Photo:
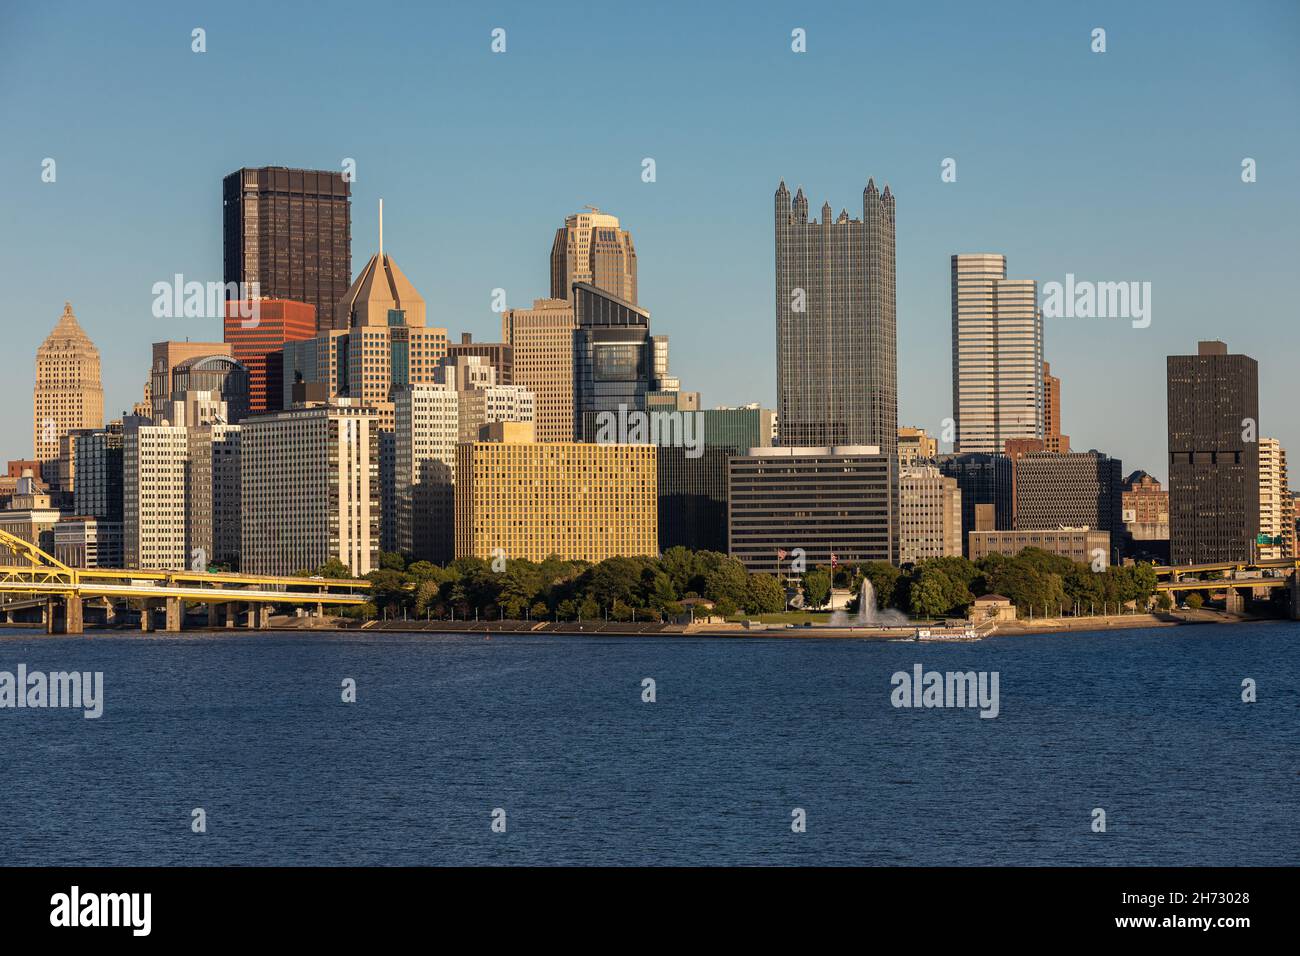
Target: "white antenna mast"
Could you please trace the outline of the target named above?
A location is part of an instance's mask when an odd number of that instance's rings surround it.
[[[383,201],[381,197],[379,200],[379,254],[382,261],[383,256]]]

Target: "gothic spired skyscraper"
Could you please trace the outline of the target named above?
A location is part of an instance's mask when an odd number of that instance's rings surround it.
[[[823,204],[820,222],[808,219],[808,202],[801,187],[792,200],[783,180],[775,195],[777,362],[780,441],[787,446],[876,445],[893,460],[897,439],[897,382],[895,266],[895,201],[888,186],[880,193],[871,179],[863,193],[863,219],[851,219],[843,209],[833,222],[830,204]]]
[[[64,310],[55,327],[37,350],[34,395],[34,457],[40,464],[42,478],[48,483],[57,485],[61,438],[76,429],[98,429],[103,427],[103,395],[99,352],[77,321],[70,304],[65,302]]]

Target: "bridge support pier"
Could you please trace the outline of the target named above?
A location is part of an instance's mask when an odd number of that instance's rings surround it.
[[[42,615],[47,634],[84,634],[84,610],[83,599],[77,596],[67,597],[56,597],[48,599],[42,609]]]
[[[84,634],[84,602],[80,596],[70,596],[64,599],[64,622],[63,633],[70,634]]]
[[[154,609],[152,603],[149,599],[143,599],[140,617],[140,627],[142,633],[152,633],[155,627],[154,614]]]
[[[208,628],[214,628],[221,627],[226,625],[226,605],[219,603],[209,603],[207,607],[207,618]]]
[[[184,608],[184,603],[179,597],[166,597],[165,602],[165,616],[164,631],[169,632],[180,632],[183,626]]]
[[[1245,601],[1240,590],[1234,587],[1228,587],[1225,591],[1225,611],[1229,613],[1243,613],[1245,608]]]

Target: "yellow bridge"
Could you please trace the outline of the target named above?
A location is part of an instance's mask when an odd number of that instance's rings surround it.
[[[0,564],[0,610],[11,623],[14,611],[40,607],[49,633],[82,633],[87,606],[104,609],[108,624],[115,618],[115,602],[133,601],[141,609],[141,630],[154,631],[157,611],[164,612],[164,631],[181,631],[187,602],[207,605],[210,625],[233,627],[241,610],[247,627],[265,627],[273,605],[309,606],[320,616],[324,605],[356,605],[368,601],[370,582],[361,580],[285,577],[191,571],[144,571],[121,569],[86,569],[69,567],[26,540],[0,530],[0,553],[8,551],[15,563]]]

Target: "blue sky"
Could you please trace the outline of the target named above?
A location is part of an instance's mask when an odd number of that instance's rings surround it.
[[[377,199],[385,198],[385,246],[428,301],[430,322],[483,339],[500,338],[490,290],[504,287],[513,306],[547,294],[549,243],[562,218],[589,203],[620,216],[637,243],[641,298],[656,332],[671,336],[673,371],[708,404],[775,401],[772,194],[780,179],[857,216],[868,175],[898,195],[899,421],[938,431],[951,406],[949,256],[955,252],[1005,252],[1012,277],[1152,282],[1152,326],[1102,319],[1047,320],[1046,355],[1063,381],[1063,426],[1077,448],[1097,447],[1165,478],[1164,356],[1216,337],[1260,360],[1261,426],[1300,458],[1299,312],[1295,291],[1300,232],[1300,3],[1282,2],[507,4],[29,3],[1,0],[0,14],[0,272],[6,303],[0,457],[30,456],[33,354],[68,299],[103,354],[107,412],[114,415],[140,397],[153,340],[221,337],[216,321],[153,318],[151,285],[174,275],[220,280],[221,176],[239,167],[269,164],[334,169],[354,157],[353,268],[375,251]],[[490,53],[490,31],[506,29],[507,53]],[[1257,160],[1258,182],[1241,183],[1242,158]],[[807,53],[791,53],[790,31],[807,30]],[[1092,28],[1107,30],[1107,52],[1090,52]],[[957,159],[957,182],[939,181],[944,157]],[[192,28],[206,29],[207,53],[191,53]],[[57,182],[41,183],[43,158],[57,160]],[[657,182],[641,182],[642,158],[656,159]]]

